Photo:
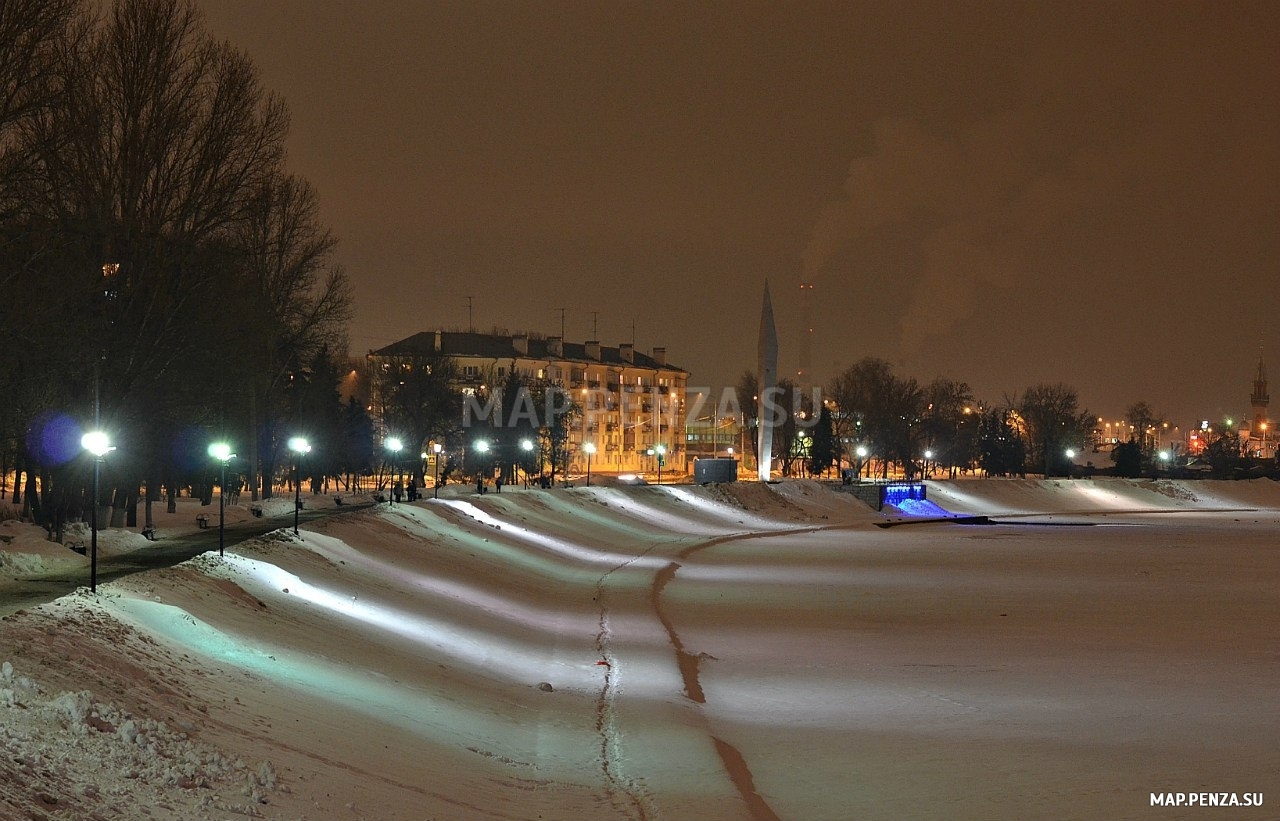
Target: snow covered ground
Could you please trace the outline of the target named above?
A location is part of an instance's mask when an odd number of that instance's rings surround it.
[[[1280,667],[1280,488],[1273,482],[986,481],[930,482],[929,499],[947,513],[990,517],[991,524],[937,523],[898,509],[877,513],[835,489],[813,483],[558,489],[473,495],[459,488],[440,500],[349,513],[272,534],[228,551],[73,594],[0,620],[0,819],[278,819],[644,821],[911,819],[1270,819],[1280,803],[1277,684]],[[72,567],[85,559],[14,522],[0,524],[0,598],[6,578]],[[1152,807],[1151,793],[1242,798],[1270,798],[1261,808]],[[99,539],[106,551],[146,548],[137,535],[108,530]],[[161,534],[194,527],[194,508],[160,522]]]

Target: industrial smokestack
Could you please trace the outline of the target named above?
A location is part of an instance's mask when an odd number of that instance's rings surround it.
[[[800,285],[801,293],[802,321],[799,356],[799,367],[797,377],[797,387],[806,392],[812,387],[811,361],[813,332],[814,334],[812,305],[814,285],[811,281],[802,281]]]

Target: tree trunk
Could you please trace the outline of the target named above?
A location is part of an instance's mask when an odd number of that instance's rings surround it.
[[[251,385],[250,389],[249,428],[249,452],[249,483],[251,491],[251,501],[255,502],[259,500],[259,480],[263,475],[260,457],[259,438],[259,425],[257,411],[257,398],[256,387]]]
[[[152,477],[146,481],[145,490],[144,524],[147,529],[154,529],[153,509],[152,506],[156,489],[161,485]]]
[[[126,497],[126,501],[127,505],[125,526],[131,528],[136,528],[138,521],[137,509],[139,501],[138,494],[138,484],[131,482]]]
[[[166,513],[173,514],[177,512],[176,507],[177,492],[173,475],[173,469],[171,465],[166,467],[165,471],[167,475],[164,484],[166,495]]]
[[[22,516],[25,520],[39,522],[39,518],[40,505],[37,492],[37,484],[36,479],[32,471],[28,469],[26,472],[26,481],[25,494],[22,509]]]

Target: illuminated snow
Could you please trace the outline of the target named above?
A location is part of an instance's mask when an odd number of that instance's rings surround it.
[[[1267,791],[1280,767],[1275,747],[1273,616],[1280,604],[1280,554],[1273,549],[1280,497],[1273,484],[1010,480],[929,483],[929,499],[947,514],[994,517],[1008,522],[971,527],[927,522],[879,529],[886,517],[821,484],[509,490],[480,497],[455,487],[441,499],[344,515],[293,538],[290,530],[167,570],[107,584],[4,621],[5,651],[32,681],[64,681],[32,710],[5,706],[6,691],[36,704],[35,685],[13,673],[0,682],[0,747],[39,749],[40,760],[8,783],[36,807],[41,791],[82,817],[220,819],[228,817],[608,821],[645,817],[721,821],[776,818],[948,817],[965,818],[1142,817],[1148,792],[1179,784]],[[108,701],[105,711],[177,722],[208,748],[187,776],[147,752],[161,782],[131,791],[142,807],[93,799],[118,772],[93,765],[124,755],[82,740],[125,745],[124,736],[64,725],[83,705]]]

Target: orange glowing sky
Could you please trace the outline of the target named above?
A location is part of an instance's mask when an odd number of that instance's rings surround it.
[[[1067,382],[1093,412],[1109,417],[1144,399],[1180,423],[1246,413],[1260,347],[1280,375],[1280,337],[1274,319],[1280,240],[1280,5],[1272,3],[911,3],[421,2],[417,0],[199,0],[212,31],[247,51],[293,111],[290,168],[315,184],[358,292],[351,350],[357,354],[432,327],[466,327],[471,295],[475,326],[559,333],[562,307],[568,338],[623,342],[668,348],[670,360],[692,371],[691,384],[717,386],[753,365],[762,284],[771,280],[786,372],[797,363],[802,278],[815,282],[813,371],[820,380],[864,355],[881,356],[923,382],[939,375],[966,381],[993,404],[1037,382]]]

